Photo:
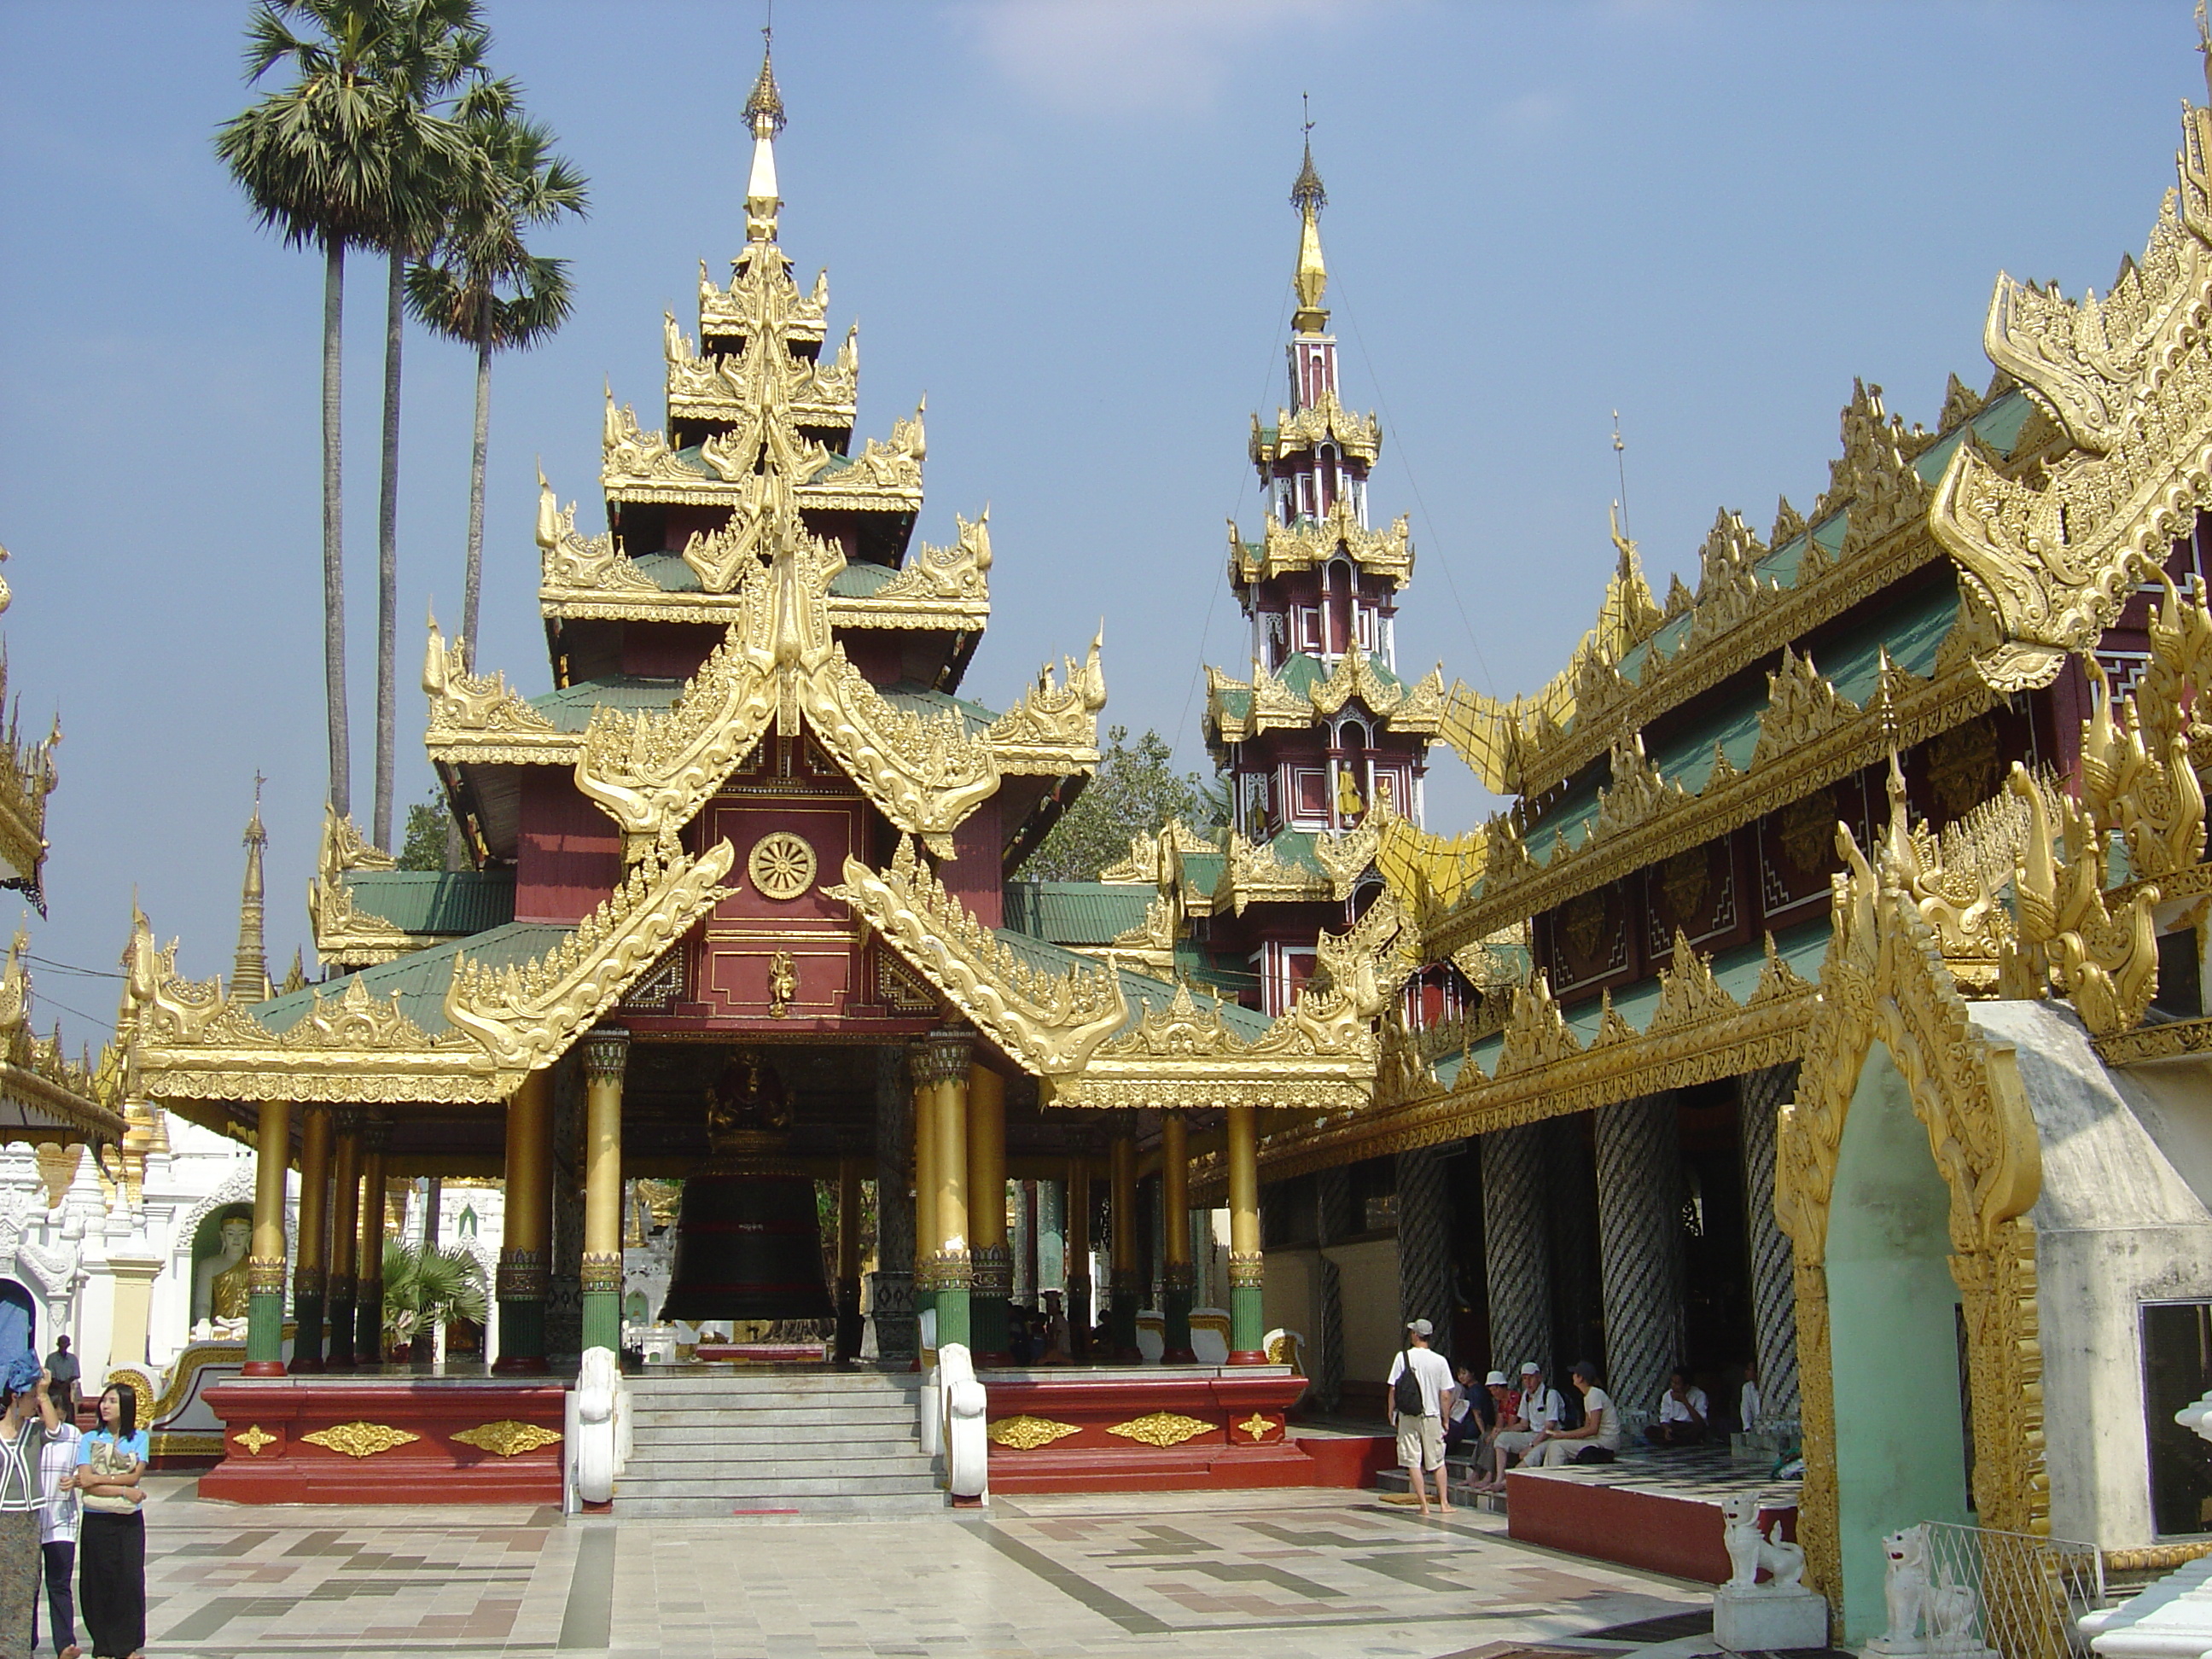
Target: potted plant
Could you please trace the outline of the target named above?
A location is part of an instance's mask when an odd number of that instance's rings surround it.
[[[386,1241],[384,1255],[386,1338],[395,1356],[404,1351],[414,1364],[427,1365],[435,1359],[436,1333],[440,1326],[466,1321],[481,1327],[488,1318],[488,1300],[480,1268],[472,1256],[461,1246],[425,1249],[398,1241]]]

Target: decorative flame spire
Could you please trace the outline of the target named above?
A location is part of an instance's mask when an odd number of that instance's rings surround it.
[[[1309,114],[1304,124],[1305,137],[1302,167],[1291,193],[1290,203],[1300,211],[1302,221],[1299,254],[1294,283],[1300,303],[1292,325],[1299,332],[1317,333],[1326,330],[1328,313],[1321,304],[1328,282],[1318,228],[1318,218],[1328,200],[1325,187],[1315,167],[1310,150],[1310,133],[1313,125]]]
[[[773,137],[787,125],[786,112],[771,68],[772,30],[763,27],[763,57],[759,76],[743,109],[754,134],[755,146],[746,197],[748,242],[775,243],[780,202],[773,149]]]
[[[264,778],[257,773],[254,810],[242,840],[248,854],[241,897],[239,939],[229,990],[230,1001],[242,1005],[257,1004],[269,999],[271,988],[266,962],[264,928],[264,853],[268,842],[260,811]]]

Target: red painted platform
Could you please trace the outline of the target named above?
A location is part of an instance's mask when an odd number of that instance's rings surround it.
[[[1770,1486],[1748,1469],[1740,1482],[1669,1484],[1664,1468],[1622,1463],[1589,1470],[1511,1470],[1508,1475],[1508,1534],[1516,1540],[1681,1578],[1717,1584],[1730,1577],[1721,1502],[1735,1490]],[[1759,1517],[1762,1533],[1781,1520],[1785,1539],[1794,1539],[1797,1513],[1795,1503],[1763,1501]]]
[[[1319,1465],[1285,1433],[1285,1415],[1304,1391],[1308,1382],[1284,1367],[1142,1366],[1122,1369],[994,1370],[984,1373],[992,1433],[989,1477],[993,1491],[1012,1493],[1092,1491],[1170,1491],[1328,1485]]]
[[[249,1504],[343,1502],[351,1504],[558,1503],[562,1491],[562,1443],[566,1389],[560,1382],[397,1376],[233,1379],[208,1389],[204,1397],[223,1425],[223,1460],[200,1479],[201,1497]]]

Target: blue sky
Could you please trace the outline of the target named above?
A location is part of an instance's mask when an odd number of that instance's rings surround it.
[[[1882,383],[1892,410],[1932,423],[1948,371],[1984,382],[1979,327],[1997,270],[2100,289],[2147,234],[2171,175],[2179,100],[2205,95],[2186,0],[2094,6],[1626,3],[1503,6],[1373,0],[786,0],[776,10],[784,246],[805,273],[830,268],[833,319],[862,323],[862,430],[879,434],[928,394],[927,540],[991,504],[995,616],[968,689],[994,703],[1105,619],[1110,720],[1165,732],[1200,767],[1198,665],[1243,656],[1223,575],[1224,517],[1257,517],[1244,447],[1249,412],[1280,401],[1301,91],[1310,93],[1346,398],[1385,417],[1376,510],[1411,512],[1420,562],[1399,632],[1401,668],[1445,668],[1501,695],[1540,684],[1589,624],[1610,561],[1611,411],[1626,432],[1629,522],[1657,584],[1686,568],[1719,504],[1766,528],[1778,493],[1805,507],[1821,489],[1854,374]],[[64,720],[41,957],[108,971],[123,942],[133,888],[189,973],[228,970],[252,775],[268,774],[272,966],[310,938],[303,907],[324,788],[319,625],[319,264],[256,230],[208,138],[248,98],[236,66],[246,5],[213,0],[125,5],[0,3],[0,532],[16,602],[0,624],[27,720]],[[721,271],[743,238],[744,100],[757,61],[757,4],[491,3],[496,57],[593,181],[593,216],[543,240],[574,262],[580,306],[562,336],[495,371],[483,664],[536,692],[549,684],[535,594],[534,459],[593,517],[602,378],[656,423],[663,307],[690,324],[698,259]],[[415,333],[408,339],[402,517],[400,798],[422,797],[422,617],[458,615],[471,386],[467,354]],[[349,285],[347,518],[358,817],[369,799],[380,274],[357,259]],[[41,970],[41,1017],[95,1041],[112,1013],[113,982]],[[1439,750],[1431,824],[1456,830],[1482,810],[1465,769]]]

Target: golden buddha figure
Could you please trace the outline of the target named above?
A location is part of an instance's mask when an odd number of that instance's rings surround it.
[[[204,1289],[204,1318],[216,1322],[242,1321],[247,1317],[249,1301],[249,1263],[250,1222],[243,1217],[232,1216],[222,1223],[220,1251],[201,1263],[197,1275]]]

